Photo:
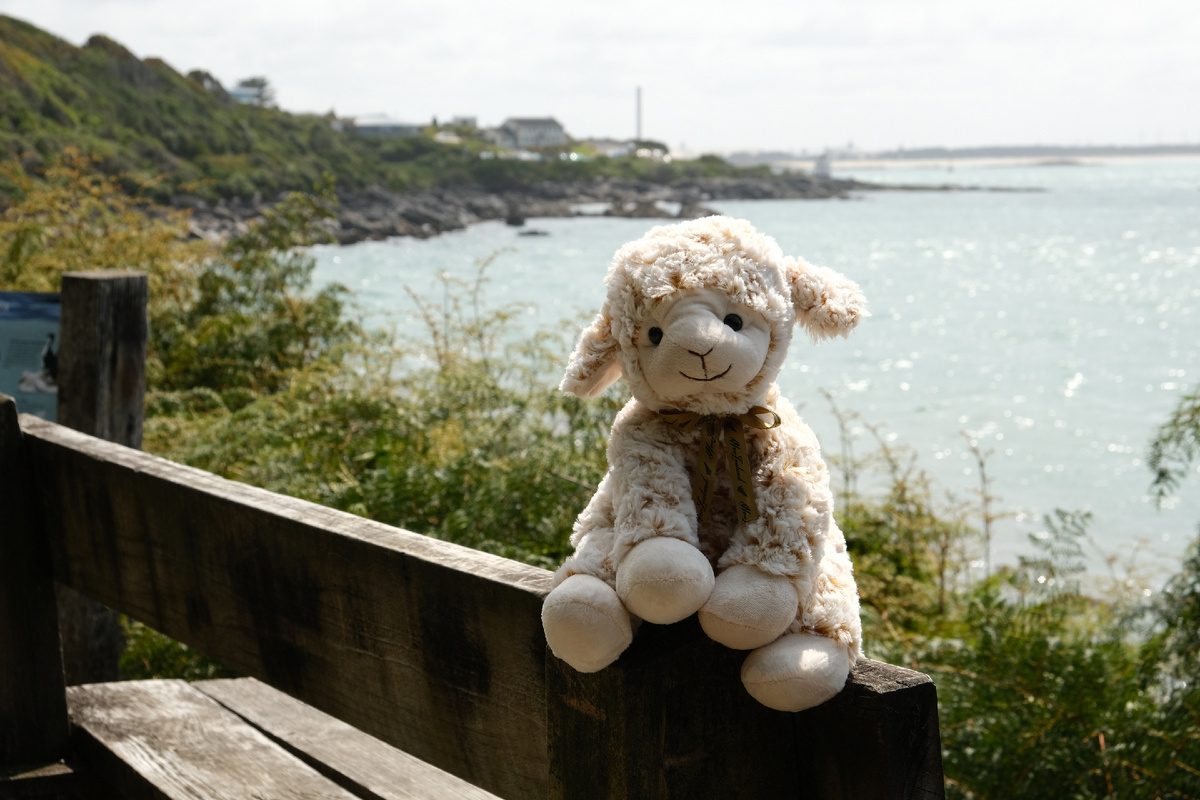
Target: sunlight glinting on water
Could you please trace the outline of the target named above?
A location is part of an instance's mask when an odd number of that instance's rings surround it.
[[[1029,549],[1024,539],[1054,507],[1093,511],[1092,535],[1102,551],[1128,561],[1139,540],[1150,544],[1139,561],[1180,553],[1200,520],[1200,474],[1161,512],[1147,493],[1150,477],[1144,461],[1149,439],[1185,389],[1196,385],[1200,371],[1200,160],[1114,162],[1101,166],[861,172],[863,180],[1046,188],[1043,192],[881,192],[848,201],[739,201],[713,204],[723,213],[744,217],[778,240],[785,252],[843,271],[861,284],[874,314],[847,339],[815,345],[797,335],[779,383],[817,432],[827,453],[839,451],[838,426],[820,390],[830,391],[840,409],[857,413],[890,443],[908,445],[937,482],[966,504],[977,503],[978,469],[963,431],[986,453],[994,491],[1013,516],[998,525],[993,560],[1010,562]],[[423,241],[403,239],[318,250],[317,282],[339,280],[353,288],[370,321],[404,330],[413,323],[413,306],[404,286],[433,299],[439,298],[438,271],[469,278],[477,260],[505,247],[490,269],[487,296],[491,304],[527,303],[514,335],[559,326],[572,338],[579,317],[593,314],[603,297],[603,277],[614,249],[645,232],[656,221],[615,219],[529,220],[548,237],[518,237],[518,230],[493,222]],[[856,425],[855,452],[871,450],[867,429]]]

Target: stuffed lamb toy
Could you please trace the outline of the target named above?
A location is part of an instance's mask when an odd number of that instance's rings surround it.
[[[607,297],[598,316],[581,334],[560,389],[581,397],[596,396],[623,375],[633,396],[615,420],[607,453],[609,470],[573,529],[574,552],[558,570],[541,612],[546,638],[554,654],[580,672],[594,672],[612,663],[630,644],[637,619],[667,625],[696,613],[707,636],[731,648],[751,651],[740,676],[751,696],[770,708],[793,712],[820,704],[839,692],[862,649],[858,596],[843,535],[835,524],[828,473],[816,439],[775,385],[797,322],[817,340],[848,333],[867,312],[857,285],[833,271],[784,256],[776,242],[741,220],[717,216],[659,227],[617,251],[607,277]]]

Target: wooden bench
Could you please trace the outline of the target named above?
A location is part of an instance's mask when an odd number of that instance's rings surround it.
[[[6,397],[0,405],[0,504],[4,517],[0,571],[0,660],[4,670],[0,760],[8,765],[76,758],[89,775],[131,797],[468,797],[472,786],[505,798],[806,797],[901,798],[941,795],[941,772],[935,689],[925,675],[872,661],[860,663],[846,689],[830,703],[797,715],[770,711],[750,700],[737,681],[742,655],[709,642],[693,621],[662,627],[646,625],[618,664],[595,675],[579,675],[547,653],[538,618],[549,572],[226,480],[24,415]],[[255,678],[188,685],[175,681],[97,684],[63,690],[51,580],[60,581]]]
[[[799,715],[770,711],[750,699],[737,680],[743,655],[710,642],[693,619],[671,626],[643,625],[634,643],[614,666],[593,675],[578,674],[547,652],[539,611],[550,584],[550,572],[227,480],[22,414],[0,395],[0,798],[524,798],[918,798],[943,796],[936,693],[927,675],[864,660],[836,699]],[[65,686],[55,603],[55,581],[165,633],[250,677],[206,682],[146,681]]]

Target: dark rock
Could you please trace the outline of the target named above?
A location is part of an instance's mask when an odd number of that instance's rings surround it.
[[[676,218],[681,219],[695,219],[709,216],[716,215],[716,211],[697,202],[691,201],[686,201],[682,203]]]
[[[661,208],[653,201],[630,201],[622,203],[614,203],[606,215],[610,216],[632,218],[675,218],[673,214]]]
[[[495,194],[478,187],[457,187],[400,194],[376,185],[359,190],[340,190],[338,218],[329,231],[340,244],[396,236],[428,237],[488,220],[502,220],[518,228],[530,217],[575,217],[574,205],[608,203],[608,216],[655,219],[703,217],[715,213],[705,202],[739,199],[847,198],[854,191],[934,188],[882,186],[802,174],[776,176],[692,179],[669,185],[611,177],[584,182],[544,182]],[[172,200],[173,206],[192,209],[191,235],[220,240],[243,230],[268,207],[261,198],[224,200],[210,206],[194,196],[180,195]],[[675,216],[656,204],[661,201],[681,205]],[[966,187],[947,186],[936,190],[958,190]]]

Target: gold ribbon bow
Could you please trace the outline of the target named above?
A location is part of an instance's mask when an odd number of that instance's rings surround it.
[[[745,414],[707,415],[671,409],[660,410],[660,414],[667,423],[682,431],[703,430],[701,450],[692,473],[692,493],[699,520],[705,520],[709,515],[715,491],[715,477],[718,441],[723,437],[726,441],[727,463],[736,496],[739,521],[744,523],[756,520],[759,515],[756,503],[744,433],[746,427],[765,430],[779,426],[781,422],[779,415],[771,409],[761,406],[754,406]],[[760,418],[768,414],[774,419],[769,423]]]

